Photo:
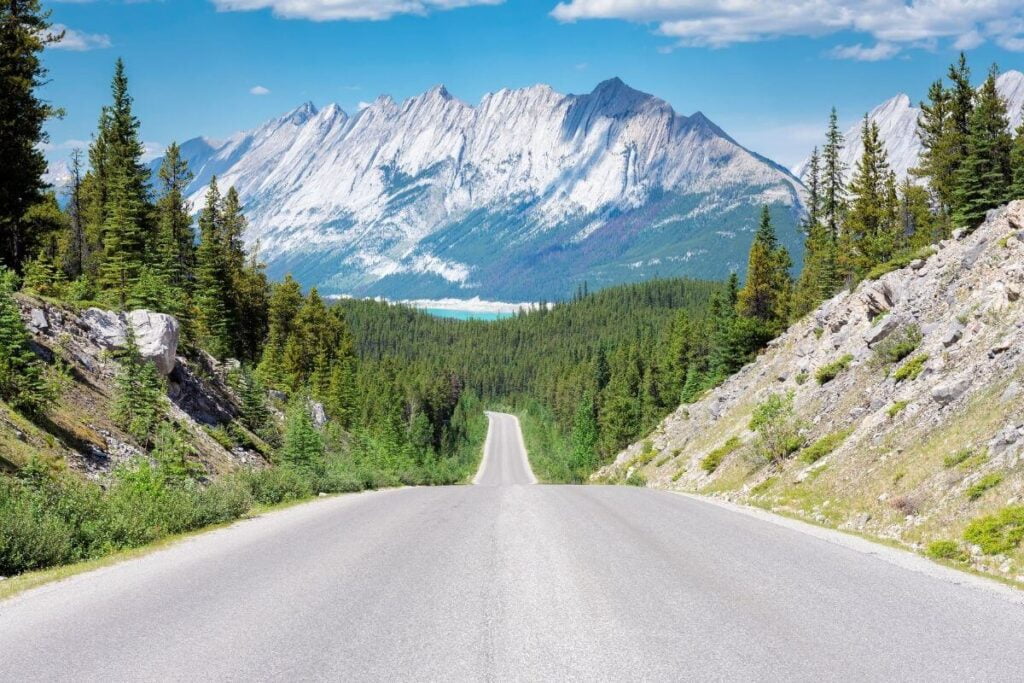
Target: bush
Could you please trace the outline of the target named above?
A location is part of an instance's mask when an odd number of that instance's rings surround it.
[[[626,478],[624,483],[629,486],[646,487],[647,485],[647,479],[638,471],[634,471]]]
[[[893,376],[896,382],[901,382],[907,379],[914,380],[920,375],[923,370],[925,362],[929,359],[928,354],[921,354],[907,361],[894,372]]]
[[[0,477],[0,575],[9,575],[62,563],[70,560],[72,556],[72,531],[65,522],[45,509],[37,498],[32,496],[20,483]]]
[[[755,459],[762,462],[779,462],[804,446],[806,439],[801,433],[801,424],[796,420],[793,405],[793,392],[782,394],[773,394],[755,408],[748,427],[758,435],[753,443],[752,453]]]
[[[834,451],[851,433],[853,429],[845,429],[822,437],[814,443],[804,449],[801,453],[800,459],[809,464],[817,461]]]
[[[823,385],[832,380],[848,367],[854,358],[851,354],[847,354],[836,360],[818,369],[815,375],[816,380],[819,385]]]
[[[893,364],[901,361],[916,350],[922,338],[921,329],[915,324],[903,327],[877,344],[874,353],[875,361],[880,364]]]
[[[983,553],[990,555],[1005,553],[1009,552],[1017,548],[1024,537],[1024,505],[1006,507],[997,513],[977,518],[969,524],[964,533],[964,539],[968,542],[979,546]]]
[[[272,505],[287,501],[308,497],[313,494],[312,482],[293,469],[285,467],[273,467],[265,469],[248,471],[243,473],[239,476],[248,488],[255,502],[266,505]]]
[[[888,261],[875,266],[865,277],[866,280],[874,280],[879,278],[890,272],[894,271],[907,266],[913,261],[919,259],[926,259],[935,253],[934,247],[928,246],[915,250],[902,253],[897,255]]]
[[[925,552],[927,556],[933,559],[944,560],[948,560],[960,562],[964,562],[969,559],[969,555],[959,547],[959,544],[951,540],[938,540],[929,544]]]
[[[719,466],[726,456],[737,450],[743,443],[738,437],[732,436],[724,444],[713,450],[701,460],[700,465],[703,470],[709,474],[713,473]]]
[[[204,488],[196,488],[194,496],[195,513],[192,522],[193,528],[214,524],[218,524],[238,519],[247,513],[252,506],[253,498],[249,489],[243,481],[237,477],[225,477]]]
[[[993,472],[983,476],[974,484],[967,489],[966,494],[969,499],[973,501],[981,497],[984,493],[1000,484],[1003,480],[1003,474],[998,472]]]

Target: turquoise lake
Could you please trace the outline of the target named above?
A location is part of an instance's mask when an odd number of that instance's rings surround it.
[[[482,320],[491,321],[509,317],[513,315],[512,313],[502,312],[485,312],[447,309],[433,308],[422,308],[421,310],[437,317],[452,318],[462,320]]]

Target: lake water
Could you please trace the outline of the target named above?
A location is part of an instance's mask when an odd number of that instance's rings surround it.
[[[462,320],[479,320],[492,321],[509,317],[513,315],[512,313],[502,312],[486,312],[462,310],[435,308],[422,308],[423,311],[437,317],[452,318]]]

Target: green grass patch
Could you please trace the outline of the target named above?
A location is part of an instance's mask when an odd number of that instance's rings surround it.
[[[815,378],[819,385],[823,385],[831,381],[848,367],[854,358],[852,354],[846,354],[833,362],[819,368],[815,374]]]
[[[804,462],[809,464],[815,462],[828,455],[838,447],[852,432],[852,428],[847,428],[824,436],[802,450],[800,454],[800,459]]]
[[[1024,538],[1024,505],[1017,505],[1004,508],[996,513],[977,518],[969,524],[964,533],[964,540],[980,547],[982,552],[989,555],[1001,554],[1015,550]]]
[[[893,419],[908,406],[910,401],[904,400],[894,402],[888,409],[887,412],[887,416],[891,419]]]
[[[955,467],[966,461],[973,454],[973,450],[969,448],[965,448],[960,450],[953,454],[947,455],[943,460],[943,466],[948,469]]]
[[[973,501],[981,497],[984,493],[1000,484],[1004,480],[1004,475],[999,472],[993,472],[983,476],[974,484],[967,489],[966,494],[969,499]]]
[[[928,545],[925,552],[926,556],[933,559],[960,562],[966,562],[969,558],[968,553],[961,548],[957,542],[950,540],[937,540]]]
[[[893,373],[893,377],[897,383],[907,380],[915,380],[922,372],[925,364],[929,357],[927,354],[920,354],[907,361]]]
[[[703,470],[709,474],[713,473],[720,465],[725,457],[737,450],[743,444],[739,438],[734,436],[729,438],[724,444],[713,450],[701,460],[700,465]]]
[[[922,334],[920,328],[914,324],[903,327],[891,334],[876,345],[874,351],[874,361],[880,365],[889,365],[900,362],[916,350],[922,339]]]
[[[899,254],[888,261],[874,267],[865,277],[866,280],[875,280],[883,276],[888,273],[905,267],[915,260],[920,259],[926,259],[935,253],[934,247],[929,246]]]
[[[778,478],[775,476],[770,476],[753,487],[751,490],[751,495],[760,495],[766,493],[776,482]]]
[[[647,487],[647,479],[638,471],[633,471],[624,481],[624,483],[629,486],[643,487]]]

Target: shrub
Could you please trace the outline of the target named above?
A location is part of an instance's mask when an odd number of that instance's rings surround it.
[[[311,496],[313,492],[311,482],[293,469],[286,467],[273,467],[265,469],[245,472],[240,475],[250,492],[254,501],[261,504],[270,505]]]
[[[946,456],[943,461],[943,466],[948,469],[956,466],[964,462],[972,455],[973,451],[969,448],[965,448],[953,454]]]
[[[901,412],[909,405],[909,401],[903,400],[894,402],[892,406],[891,405],[887,411],[887,414],[890,419],[894,418]]]
[[[921,329],[915,324],[906,326],[891,334],[876,345],[874,352],[874,359],[879,364],[891,364],[899,362],[910,355],[918,346],[922,338]]]
[[[801,453],[801,460],[809,464],[817,461],[834,451],[852,432],[852,428],[843,430],[826,435],[804,449]]]
[[[737,450],[742,445],[742,441],[736,436],[731,437],[722,445],[708,453],[700,462],[700,466],[706,473],[711,474],[717,469],[726,456]]]
[[[624,483],[629,486],[646,487],[647,481],[645,477],[638,471],[634,471],[626,478]]]
[[[823,385],[832,380],[848,367],[854,358],[851,354],[846,354],[840,358],[818,369],[815,375],[816,380],[819,385]]]
[[[959,546],[957,542],[950,540],[939,540],[928,544],[925,554],[932,559],[957,561],[962,562],[969,560],[969,555],[963,550]]]
[[[919,259],[926,259],[935,253],[934,247],[927,246],[913,251],[908,251],[897,255],[888,261],[875,266],[865,277],[866,280],[874,280],[879,278],[890,272],[894,271],[907,266],[913,261]]]
[[[1003,474],[998,472],[993,472],[983,476],[975,483],[967,489],[966,494],[969,499],[973,501],[978,499],[987,491],[995,487],[1003,481]]]
[[[896,382],[901,382],[907,379],[914,380],[920,375],[923,370],[925,362],[929,359],[928,354],[920,354],[907,361],[894,372],[893,376]]]
[[[893,498],[890,504],[895,510],[906,516],[910,516],[916,514],[919,508],[917,501],[913,497],[905,495],[901,495]]]
[[[45,509],[40,500],[19,483],[0,476],[0,575],[9,575],[40,568],[68,561],[72,556],[72,531],[65,522]]]
[[[685,468],[679,468],[673,475],[671,479],[672,482],[676,482],[682,477],[685,472]]]
[[[808,378],[808,373],[805,371],[801,371],[795,376],[795,380],[798,385],[803,385]]]
[[[969,524],[964,533],[964,540],[980,547],[983,553],[991,555],[1009,552],[1017,548],[1024,537],[1024,505],[1006,507],[997,513],[977,518]]]
[[[204,488],[196,487],[194,495],[195,514],[191,524],[193,528],[232,521],[245,515],[252,506],[253,498],[249,489],[244,482],[237,477],[228,477],[217,481]]]
[[[773,394],[755,408],[748,427],[758,435],[754,441],[752,454],[756,460],[763,462],[778,462],[800,449],[806,442],[801,433],[801,424],[796,420],[793,405],[793,392],[788,392],[783,394]]]

